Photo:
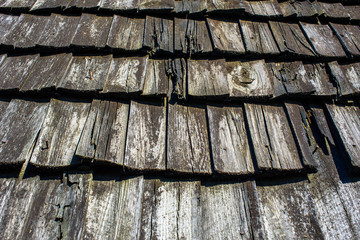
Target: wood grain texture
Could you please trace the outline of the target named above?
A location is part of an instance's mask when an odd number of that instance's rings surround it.
[[[360,19],[360,6],[356,5],[346,5],[344,6],[346,10],[350,16],[351,21],[352,20],[359,21]]]
[[[147,61],[146,72],[144,82],[144,86],[142,91],[142,95],[145,96],[164,96],[168,94],[169,92],[169,82],[170,80],[167,73],[165,65],[165,60],[160,60],[150,59]]]
[[[292,17],[305,18],[316,17],[318,14],[317,8],[317,4],[308,0],[303,1],[299,0],[293,1],[289,0],[291,1],[286,1],[279,3],[279,6],[282,12],[284,17]]]
[[[207,110],[209,122],[209,126],[211,145],[214,167],[214,171],[225,174],[249,174],[254,173],[254,169],[248,139],[248,137],[245,126],[245,122],[243,114],[243,108],[240,106],[223,107],[213,106],[207,106]]]
[[[230,93],[230,97],[235,98],[270,98],[273,94],[273,88],[271,78],[270,76],[264,60],[257,60],[253,61],[226,61],[227,78],[229,85]]]
[[[34,3],[37,0],[4,0],[0,3],[0,7],[4,8],[15,9],[30,9],[30,8]]]
[[[72,0],[67,4],[67,8],[72,8],[89,9],[93,8],[97,9],[100,6],[101,0]]]
[[[207,174],[211,173],[210,152],[205,109],[202,107],[195,107],[176,104],[169,104],[168,109],[167,156],[167,169],[178,172]]]
[[[4,14],[0,14],[0,43],[2,43],[2,39],[17,23],[19,19],[19,16],[13,15]]]
[[[172,53],[174,49],[174,44],[173,19],[153,17],[151,16],[146,16],[144,36],[143,46],[149,49],[153,52],[161,51],[164,52],[168,52]]]
[[[331,28],[334,30],[341,43],[346,51],[352,56],[360,56],[360,27],[356,25],[344,25],[340,24],[330,23]]]
[[[233,0],[229,1],[223,0],[207,0],[207,12],[230,12],[236,14],[234,13],[245,11],[245,8],[246,10],[248,6],[247,5],[243,0]]]
[[[174,0],[165,0],[161,1],[155,0],[139,0],[138,6],[138,10],[141,11],[153,11],[168,12],[172,11],[175,7],[175,5]]]
[[[329,67],[330,71],[330,72],[335,82],[337,90],[338,95],[341,96],[354,95],[355,93],[359,93],[360,89],[360,83],[358,80],[360,76],[360,71],[359,64],[347,65],[341,65],[337,62],[336,61],[327,63]]]
[[[322,105],[314,103],[310,103],[309,106],[311,113],[312,116],[314,117],[316,125],[320,132],[321,133],[322,137],[326,138],[329,143],[333,145],[335,145],[335,141],[334,140],[330,129],[328,125],[327,118],[325,114],[325,112]]]
[[[62,9],[66,7],[69,2],[70,1],[65,2],[61,0],[36,0],[36,1],[32,6],[30,10],[31,11],[43,10],[48,9],[55,9],[60,8]]]
[[[281,9],[277,1],[273,0],[268,0],[264,1],[247,1],[250,7],[246,8],[246,12],[250,14],[255,16],[272,17],[279,17],[283,15],[283,12],[282,14]]]
[[[171,81],[169,84],[169,91],[171,94],[175,94],[179,99],[186,99],[187,95],[187,79],[186,81],[187,73],[187,64],[185,59],[183,58],[175,58],[177,59],[166,60],[165,65],[167,75],[170,77]]]
[[[77,163],[74,158],[74,154],[89,111],[90,105],[89,103],[64,101],[52,99],[46,116],[33,152],[30,162],[35,165],[39,166],[56,167],[65,167]]]
[[[101,2],[100,9],[106,9],[122,11],[136,11],[138,7],[138,0],[125,0],[127,1],[121,0],[104,0],[102,1]]]
[[[336,3],[318,2],[317,5],[318,11],[320,16],[323,16],[327,18],[342,19],[350,19],[350,16],[342,4],[338,2]]]
[[[7,108],[10,102],[10,100],[6,99],[1,99],[0,97],[0,120],[1,122],[2,118],[5,114]]]
[[[166,109],[164,106],[147,103],[136,102],[132,101],[130,107],[130,111],[127,134],[126,145],[124,160],[124,166],[134,169],[141,170],[165,170],[165,152],[166,130]]]
[[[306,73],[305,78],[312,84],[315,89],[314,95],[321,96],[333,96],[337,94],[337,90],[330,78],[326,70],[326,65],[321,63],[314,64],[308,63],[304,65],[305,71]]]

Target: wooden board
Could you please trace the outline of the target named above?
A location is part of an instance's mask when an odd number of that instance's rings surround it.
[[[254,173],[254,169],[248,139],[248,137],[245,126],[245,122],[243,112],[243,107],[239,106],[224,107],[212,106],[207,106],[207,111],[209,122],[209,127],[211,144],[212,154],[214,165],[214,171],[225,174],[249,174]]]
[[[65,8],[69,2],[70,1],[65,2],[62,0],[36,0],[36,2],[32,6],[30,10],[31,11],[43,10],[50,9]]]
[[[226,77],[226,65],[224,59],[217,60],[188,60],[188,92],[189,96],[204,97],[214,97],[225,96],[229,95],[229,84]]]
[[[279,52],[278,48],[270,30],[268,23],[262,22],[256,22],[250,21],[240,20],[240,24],[242,31],[245,43],[246,51],[250,53],[261,54],[278,54]]]
[[[18,90],[27,77],[36,61],[38,60],[39,56],[38,54],[34,55],[25,55],[21,56],[7,57],[3,62],[0,67],[0,90]]]
[[[10,100],[6,99],[1,99],[0,97],[0,120],[1,122],[2,118],[5,114],[7,108],[10,102]]]
[[[101,0],[72,0],[68,3],[67,8],[72,8],[89,9],[93,8],[97,9],[100,5]]]
[[[165,170],[166,162],[165,158],[166,126],[166,109],[164,106],[147,103],[136,102],[132,101],[130,107],[130,111],[127,134],[124,161],[124,166],[128,167],[132,169],[148,171],[149,170]]]
[[[352,56],[360,56],[360,27],[356,25],[344,25],[340,24],[330,23],[331,28],[335,31],[336,34],[343,46],[346,51]]]
[[[81,17],[75,34],[72,40],[71,44],[75,46],[84,47],[102,48],[105,47],[108,35],[112,20],[112,17],[106,17],[83,13]]]
[[[290,1],[286,1],[279,3],[279,6],[285,18],[286,17],[291,17],[306,18],[315,17],[318,15],[317,8],[315,3],[308,0],[303,1],[301,0],[294,1],[288,0]]]
[[[130,18],[117,15],[114,15],[106,45],[111,48],[118,49],[126,51],[136,51],[141,49],[143,44],[144,31],[145,23],[145,18]]]
[[[343,96],[352,95],[359,91],[360,84],[359,84],[358,80],[359,76],[356,76],[357,72],[353,70],[352,72],[350,67],[349,71],[350,75],[349,77],[347,71],[348,67],[347,65],[343,66],[338,63],[339,62],[333,61],[335,62],[331,62],[327,63],[329,67],[330,71],[331,74],[335,82],[337,90],[337,92],[339,96]],[[355,76],[355,79],[348,78],[350,77],[350,76],[354,78]]]
[[[273,169],[281,171],[282,170],[301,170],[302,168],[297,148],[285,113],[283,107],[276,105],[265,105],[245,103],[245,110],[247,122],[250,131],[251,139],[255,152],[257,167],[261,170],[268,170]]]
[[[360,19],[360,6],[358,5],[347,5],[349,6],[344,6],[346,10],[350,16],[351,20],[359,21]]]
[[[211,35],[212,41],[214,45],[214,49],[220,51],[235,54],[245,54],[245,49],[240,30],[239,25],[237,21],[223,21],[207,18],[207,23],[209,27],[209,31]]]
[[[168,94],[169,92],[169,82],[170,80],[167,74],[165,64],[165,60],[162,60],[148,59],[146,68],[146,72],[144,82],[144,86],[142,91],[142,95],[145,96],[164,96]]]
[[[285,23],[281,22],[269,21],[270,27],[279,48],[281,52],[297,54],[301,55],[312,56],[316,55],[313,49],[306,39],[301,30],[298,24],[292,23]]]
[[[0,4],[0,8],[18,9],[31,9],[29,8],[33,5],[36,0],[3,0]]]
[[[77,163],[73,157],[89,111],[90,105],[89,103],[79,102],[71,102],[52,99],[46,116],[33,152],[30,162],[36,166],[57,167],[66,167]]]
[[[301,27],[307,36],[307,38],[311,43],[316,53],[323,57],[345,57],[346,55],[339,41],[328,25],[321,25],[308,23],[300,22]]]
[[[230,97],[235,98],[267,98],[273,96],[273,91],[272,80],[269,75],[269,73],[264,60],[256,60],[254,61],[231,61],[226,62],[227,78],[229,85],[230,93]]]
[[[111,63],[112,55],[108,55],[106,56],[93,56],[89,57],[85,56],[74,56],[69,64],[65,74],[63,76],[57,87],[61,89],[78,91],[93,92],[102,91],[104,84]]]
[[[255,16],[272,17],[279,17],[283,15],[279,6],[278,2],[274,0],[267,0],[263,1],[247,1],[249,5],[249,6],[246,10],[246,12],[250,14]]]
[[[350,19],[350,16],[342,4],[338,2],[339,3],[337,3],[317,2],[318,11],[320,16],[325,16],[323,17],[334,19],[341,19],[346,20]]]
[[[64,54],[59,54],[40,57],[33,66],[31,71],[26,77],[23,83],[20,88],[20,92],[32,91],[51,90],[55,90],[56,87],[61,79],[64,75],[66,69],[70,62],[71,58],[71,54],[62,53]]]
[[[128,94],[133,93],[141,93],[143,89],[145,76],[146,76],[146,69],[148,57],[121,57],[119,58],[112,58],[110,67],[108,71],[103,76],[106,80],[103,89],[102,93],[114,93],[112,94],[124,93]]]
[[[105,9],[121,11],[136,11],[138,7],[138,0],[125,0],[127,1],[119,0],[104,0],[101,2],[100,9]]]
[[[17,23],[19,19],[19,16],[13,15],[4,14],[0,14],[0,43],[2,43],[2,39]]]
[[[140,11],[151,11],[168,12],[172,11],[175,7],[175,5],[174,0],[165,0],[161,1],[155,0],[139,0],[138,9]]]
[[[181,58],[175,58],[177,59],[166,60],[165,65],[166,71],[168,76],[169,74],[171,81],[169,84],[169,92],[171,92],[171,94],[175,94],[179,99],[186,99],[187,95],[187,79],[186,81],[187,73],[187,65],[185,59]]]
[[[337,92],[336,88],[333,83],[330,79],[328,73],[327,73],[325,64],[319,63],[314,64],[308,63],[303,65],[305,66],[304,67],[306,72],[305,78],[314,86],[315,90],[314,95],[321,96],[333,96],[337,94]]]
[[[194,107],[175,104],[169,104],[168,109],[167,156],[167,169],[178,172],[207,174],[211,173],[210,152],[205,109],[202,107]]]
[[[0,215],[0,224],[2,225],[6,224],[3,221],[3,220],[6,216],[3,215],[6,214],[6,210],[10,201],[11,201],[12,193],[12,191],[16,183],[16,179],[12,178],[1,178],[0,181],[0,203],[1,208]]]
[[[0,124],[1,135],[0,152],[1,165],[21,164],[28,160],[32,152],[32,148],[36,141],[37,136],[41,128],[47,112],[48,102],[25,101],[25,100],[15,99],[11,101],[2,117]]]
[[[227,13],[225,12],[230,12],[234,14],[241,14],[238,12],[243,12],[248,7],[246,3],[242,0],[233,0],[229,1],[223,0],[207,0],[207,12],[222,12]]]
[[[311,111],[311,115],[314,117],[316,125],[318,128],[323,137],[327,139],[327,140],[330,144],[335,145],[335,143],[331,133],[331,131],[328,125],[327,118],[325,115],[325,113],[322,105],[314,103],[308,104]]]
[[[146,17],[143,46],[149,49],[153,52],[161,51],[168,52],[172,53],[174,49],[174,45],[173,20],[166,18],[159,18],[150,16],[146,16]]]
[[[73,38],[79,22],[80,17],[72,16],[65,16],[57,14],[52,14],[50,18],[49,22],[46,26],[37,44],[38,46],[47,47],[64,48],[69,47]]]

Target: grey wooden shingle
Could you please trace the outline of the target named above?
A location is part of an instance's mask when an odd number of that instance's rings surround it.
[[[76,8],[85,9],[98,8],[100,6],[101,0],[70,0],[66,7],[69,8]]]
[[[250,14],[255,16],[270,17],[278,17],[283,15],[280,7],[277,1],[273,0],[255,1],[250,0],[252,1],[247,1],[249,5],[249,7],[245,10]]]
[[[360,6],[356,5],[350,5],[348,6],[344,6],[347,12],[349,13],[351,20],[359,21],[360,19]]]
[[[342,44],[344,48],[350,55],[355,56],[360,56],[360,27],[356,25],[344,25],[340,24],[330,23],[330,25],[335,32],[337,36]]]
[[[328,18],[343,19],[350,19],[350,16],[342,4],[338,2],[337,3],[317,2],[317,6],[318,10],[320,16],[323,16]]]
[[[18,9],[30,9],[32,5],[33,5],[36,0],[4,0],[0,2],[0,6],[1,8]]]
[[[13,15],[4,14],[0,14],[0,43],[2,43],[2,39],[16,24],[19,19],[19,16]]]
[[[233,14],[240,14],[240,12],[244,12],[248,7],[248,3],[242,0],[229,0],[231,1],[223,0],[207,0],[207,12],[221,12],[223,13],[230,12]]]
[[[174,0],[165,0],[161,1],[155,0],[139,0],[138,6],[138,10],[141,11],[147,11],[154,12],[152,11],[163,12],[168,12],[172,11],[175,7],[175,4]]]
[[[30,11],[45,10],[52,9],[56,9],[60,8],[62,9],[66,7],[69,2],[70,1],[56,0],[36,0],[36,1],[32,7],[31,7]]]
[[[114,10],[117,11],[136,11],[138,7],[138,0],[129,0],[123,1],[125,0],[102,0],[100,5],[100,9]]]
[[[329,62],[328,65],[332,76],[336,84],[336,86],[338,90],[338,95],[343,96],[357,94],[360,92],[360,84],[359,80],[360,76],[360,63],[346,64],[339,64],[339,63],[335,61],[333,62]]]
[[[142,91],[142,95],[145,96],[164,96],[168,94],[169,92],[169,78],[166,71],[165,60],[158,60],[148,59],[146,68],[146,72],[144,82],[144,86]]]
[[[279,6],[281,10],[284,15],[284,17],[292,17],[305,18],[316,17],[318,14],[317,8],[317,4],[316,2],[312,2],[309,0],[294,0],[296,1],[288,0],[290,1],[286,1],[279,3]]]
[[[174,37],[173,30],[174,30],[173,25],[173,19],[166,18],[162,18],[147,16],[146,17],[143,46],[149,49],[154,52],[159,51],[172,53],[174,49],[174,40],[173,42]]]
[[[337,90],[335,84],[331,81],[329,76],[326,70],[326,68],[325,64],[319,63],[304,63],[305,72],[305,76],[306,80],[310,82],[314,87],[315,91],[313,94],[317,96],[333,96],[337,94]]]

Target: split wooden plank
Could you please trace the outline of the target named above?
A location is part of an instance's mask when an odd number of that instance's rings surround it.
[[[122,239],[126,240],[135,239],[139,239],[142,204],[143,188],[143,176],[119,181],[93,181],[88,203],[84,224],[84,228],[82,234],[81,239]]]
[[[265,0],[263,1],[248,1],[246,2],[250,5],[249,6],[246,10],[249,14],[256,16],[269,17],[280,17],[284,14],[281,11],[281,9],[277,1],[273,0]]]
[[[73,46],[84,47],[97,48],[101,48],[105,47],[109,32],[112,20],[112,17],[106,17],[83,13],[80,19],[74,36],[71,43]]]
[[[102,0],[101,2],[100,9],[112,10],[119,11],[136,11],[138,7],[138,0],[129,0],[125,1],[121,0]]]
[[[252,239],[253,237],[251,222],[250,206],[248,194],[246,190],[245,183],[233,183],[219,184],[209,183],[206,185],[201,185],[201,207],[203,219],[202,220],[202,230],[204,239]],[[215,212],[214,209],[218,209]]]
[[[299,0],[293,1],[289,0],[278,4],[281,10],[284,15],[284,17],[292,17],[305,18],[316,17],[318,14],[317,10],[316,3],[309,0]]]
[[[225,174],[235,174],[237,175],[250,174],[254,173],[254,169],[245,124],[243,112],[243,107],[239,106],[224,107],[212,106],[207,106],[207,110],[209,122],[209,127],[214,169],[217,172]]]
[[[17,23],[2,39],[2,44],[9,46],[13,46],[15,48],[30,48],[35,47],[39,40],[45,28],[49,21],[50,17],[46,16],[38,16],[26,14],[22,14],[19,18]]]
[[[344,7],[340,2],[334,3],[321,2],[317,2],[318,11],[320,16],[325,16],[323,17],[330,18],[347,20],[351,19],[349,14]]]
[[[33,91],[38,91],[55,90],[55,89],[59,82],[62,78],[70,62],[71,58],[71,54],[62,53],[64,54],[59,54],[40,57],[33,66],[31,72],[27,75],[20,88],[20,92]]]
[[[224,59],[212,60],[191,60],[191,58],[188,62],[188,92],[189,96],[202,97],[211,97],[228,96],[230,91],[229,88],[229,84],[226,77],[226,64]]]
[[[73,164],[79,163],[74,158],[74,154],[82,131],[89,112],[90,104],[83,102],[71,102],[52,99],[46,116],[33,152],[30,161],[33,164],[37,166],[56,167],[67,167]]]
[[[169,75],[172,81],[170,83],[171,86],[169,86],[169,93],[171,90],[171,94],[175,94],[179,99],[186,99],[187,91],[187,83],[186,79],[187,75],[187,65],[185,59],[181,58],[175,58],[177,59],[167,60],[166,63],[166,69],[167,75]]]
[[[270,26],[278,46],[281,52],[285,52],[308,56],[312,56],[316,55],[316,54],[306,39],[301,30],[298,24],[292,23],[285,23],[281,22],[269,21]]]
[[[332,82],[331,81],[328,74],[327,73],[325,68],[325,64],[317,63],[305,63],[304,66],[306,73],[306,78],[314,87],[316,91],[313,94],[317,96],[333,96],[337,94],[337,92],[336,88]]]
[[[129,120],[127,133],[126,146],[124,160],[124,166],[128,167],[132,169],[148,171],[153,170],[165,170],[166,164],[165,159],[166,125],[166,109],[164,106],[147,103],[136,102],[132,101],[130,107]]]
[[[1,65],[0,68],[0,90],[4,91],[5,90],[18,90],[27,77],[30,73],[36,61],[38,60],[39,56],[38,54],[34,55],[25,55],[21,56],[7,57]]]
[[[255,153],[257,165],[260,170],[267,170],[274,169],[280,171],[294,170],[298,171],[302,169],[302,166],[295,142],[286,115],[282,106],[276,105],[266,105],[245,103],[245,109],[246,117],[250,132],[252,142]]]
[[[344,6],[346,10],[350,16],[350,19],[356,21],[360,21],[360,6],[358,5],[346,5]]]
[[[35,144],[37,136],[41,128],[47,112],[48,102],[40,102],[15,99],[10,102],[7,108],[0,123],[1,140],[0,149],[0,153],[1,165],[22,164],[30,157],[33,145]]]
[[[343,46],[346,51],[352,56],[360,56],[360,27],[356,25],[344,25],[340,24],[330,23],[331,28],[335,31],[336,34]]]
[[[106,56],[93,56],[89,57],[79,56],[74,56],[69,64],[65,74],[63,76],[57,87],[61,89],[68,90],[90,92],[95,92],[103,90],[104,82],[108,73],[112,58],[111,54]]]
[[[130,57],[116,58],[112,58],[111,63],[108,72],[104,72],[104,75],[101,76],[106,79],[103,89],[101,93],[114,94],[124,93],[126,94],[141,93],[143,89],[146,72],[146,67],[148,60],[148,56],[144,57]]]
[[[301,22],[299,23],[306,34],[308,39],[311,43],[316,53],[323,57],[345,57],[346,55],[339,41],[333,32],[328,25],[321,25]]]
[[[256,60],[254,61],[240,61],[226,62],[227,78],[229,85],[230,93],[230,97],[235,98],[267,98],[272,97],[273,93],[272,80],[269,75],[269,73],[264,60]]]
[[[278,48],[270,30],[268,23],[262,22],[256,22],[250,21],[240,20],[240,24],[242,31],[244,39],[246,50],[248,52],[256,54],[278,54],[279,52]]]
[[[114,49],[118,49],[126,51],[136,51],[141,49],[143,44],[145,22],[145,18],[133,18],[125,17],[117,15],[114,15],[112,23],[106,45]]]
[[[72,16],[65,16],[57,14],[52,14],[50,18],[49,22],[46,26],[37,44],[38,46],[47,47],[64,48],[69,47],[73,38],[79,22],[80,17]]]
[[[214,49],[217,50],[234,54],[245,54],[245,49],[241,34],[239,25],[237,21],[223,21],[207,18],[207,22],[214,46]]]
[[[178,172],[207,174],[211,173],[210,151],[206,118],[206,112],[203,107],[187,106],[176,104],[169,104],[168,109],[167,158],[167,169]]]
[[[324,139],[326,138],[329,143],[333,145],[335,145],[335,142],[332,136],[331,131],[329,127],[327,122],[327,118],[325,115],[324,109],[323,109],[322,105],[311,103],[309,106],[311,113],[311,114],[314,118],[316,123],[316,125]]]
[[[356,93],[360,93],[360,81],[359,83],[360,75],[360,64],[357,63],[353,64],[345,65],[341,65],[337,62],[336,61],[334,62],[329,62],[328,65],[333,78],[335,80],[339,95],[342,96],[352,95]]]
[[[165,0],[161,1],[155,0],[139,0],[138,7],[138,9],[141,13],[141,11],[154,12],[154,11],[159,12],[169,12],[173,11],[175,7],[175,3],[174,0]]]
[[[32,6],[30,10],[31,11],[38,11],[52,9],[62,9],[66,8],[66,7],[69,2],[70,1],[56,0],[36,0],[36,2]]]
[[[154,52],[160,51],[164,52],[168,52],[172,53],[174,49],[173,19],[166,18],[162,18],[147,16],[146,17],[143,46],[149,49]]]
[[[150,59],[147,61],[146,72],[144,81],[144,85],[142,93],[143,96],[166,96],[169,92],[169,82],[170,80],[167,74],[165,64],[165,60],[158,60]]]
[[[2,0],[4,1],[0,2],[0,6],[1,8],[16,9],[22,9],[26,10],[30,9],[33,4],[34,4],[36,0]]]
[[[2,43],[2,41],[1,39],[16,25],[19,19],[19,16],[13,15],[4,14],[0,14],[0,43]]]
[[[360,111],[359,107],[355,106],[345,106],[330,104],[326,104],[327,111],[330,113],[331,119],[336,128],[344,146],[345,146],[346,152],[350,158],[352,167],[357,170],[360,170]]]
[[[207,12],[223,12],[225,13],[230,12],[233,14],[240,14],[246,10],[248,6],[243,0],[233,0],[229,1],[223,0],[207,0]]]

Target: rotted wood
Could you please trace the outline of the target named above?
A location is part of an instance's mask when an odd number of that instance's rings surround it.
[[[330,79],[328,73],[326,72],[326,68],[325,64],[319,63],[306,63],[308,64],[304,64],[304,66],[306,73],[306,78],[314,87],[316,91],[312,94],[319,96],[333,96],[337,94],[337,90],[333,83]]]
[[[49,21],[50,17],[46,16],[41,16],[26,14],[21,14],[18,20],[16,25],[2,38],[2,44],[9,46],[13,46],[15,48],[30,48],[35,47],[39,40],[45,28]]]
[[[34,4],[36,0],[4,0],[0,2],[0,6],[1,8],[18,9],[22,9],[26,10],[30,9],[33,4]]]
[[[96,92],[102,90],[106,79],[111,62],[112,56],[108,55],[106,56],[89,56],[91,57],[83,56],[74,56],[71,61],[63,77],[59,83],[57,88],[68,90],[88,92]]]
[[[217,50],[234,54],[245,54],[245,48],[242,39],[239,25],[237,21],[228,21],[218,20],[207,18],[207,23],[209,27],[210,32],[213,44],[214,44],[214,49]]]
[[[267,0],[263,1],[247,1],[249,5],[249,6],[246,10],[246,12],[250,14],[255,16],[270,17],[280,17],[283,15],[280,7],[277,1],[273,0]]]
[[[63,9],[66,7],[69,2],[70,1],[56,0],[36,0],[36,2],[32,6],[30,10],[30,11],[34,11],[52,9],[59,9],[57,8]]]
[[[309,105],[311,116],[313,116],[315,120],[316,125],[323,137],[327,139],[327,140],[330,144],[335,145],[335,142],[332,136],[331,131],[329,127],[327,122],[327,118],[325,115],[324,109],[323,109],[322,105],[318,104],[311,103]]]
[[[356,66],[356,64],[352,65],[354,66],[348,65],[341,65],[337,62],[335,61],[333,62],[329,62],[328,65],[332,76],[335,82],[337,89],[338,95],[341,96],[354,95],[355,93],[359,93],[360,89],[360,83],[358,80],[360,76],[360,66]],[[359,68],[356,70],[354,69]]]
[[[143,46],[149,49],[153,52],[158,52],[156,51],[164,52],[168,52],[172,53],[174,49],[173,19],[165,18],[159,18],[150,16],[146,16],[146,17]]]
[[[239,12],[244,12],[246,8],[247,10],[248,5],[242,0],[232,0],[228,1],[224,0],[207,0],[207,12],[223,12],[225,13],[230,12],[234,14],[242,14]]]
[[[330,113],[331,119],[336,128],[339,135],[348,155],[350,158],[352,167],[358,171],[360,170],[360,111],[359,107],[355,106],[345,106],[330,104],[326,104],[327,111]]]
[[[256,54],[278,54],[279,52],[278,48],[270,30],[268,23],[262,22],[256,22],[250,21],[240,20],[240,24],[242,31],[244,39],[246,50],[248,52]]]
[[[138,7],[138,0],[125,0],[127,1],[119,0],[102,0],[100,7],[100,9],[104,9],[120,11],[136,11]]]
[[[189,173],[193,173],[210,174],[211,172],[210,151],[206,118],[206,110],[202,107],[188,106],[176,104],[169,104],[168,109],[167,156],[167,169],[178,172]]]
[[[163,1],[153,0],[139,0],[138,6],[138,10],[141,11],[149,11],[154,12],[152,11],[161,12],[168,12],[173,11],[175,7],[175,3],[174,0],[167,0]]]
[[[52,99],[50,103],[49,108],[42,127],[32,155],[30,161],[33,164],[37,166],[55,167],[67,167],[73,164],[79,164],[74,157],[75,151],[82,131],[89,112],[90,104],[85,102],[65,101]]]
[[[311,43],[316,53],[323,57],[345,57],[346,55],[343,49],[341,44],[336,36],[333,32],[328,25],[321,25],[308,23],[300,22],[300,25],[306,34],[308,39]]]
[[[95,8],[95,9],[99,7],[102,0],[72,0],[67,4],[67,8],[77,8],[84,9]]]
[[[186,99],[187,95],[187,83],[186,79],[187,75],[187,65],[185,59],[181,58],[175,58],[177,59],[168,60],[165,62],[166,72],[169,77],[170,77],[171,81],[169,87],[169,91],[174,94],[180,99]]]
[[[346,6],[346,5],[344,6],[346,10],[349,14],[350,15],[350,19],[356,21],[360,21],[360,6],[358,5],[350,5]]]
[[[260,170],[276,170],[280,171],[293,170],[298,171],[302,169],[302,166],[297,148],[283,107],[278,105],[266,105],[245,103],[245,109],[246,117],[250,132],[252,142],[255,153],[257,165]]]
[[[141,49],[143,44],[143,38],[145,23],[145,18],[130,18],[117,15],[114,15],[112,23],[107,41],[107,45],[111,48],[118,49],[126,51],[136,51]]]
[[[349,20],[350,18],[350,16],[344,7],[340,2],[334,3],[321,2],[317,2],[318,11],[320,16],[323,16],[327,18],[341,19],[345,20]]]
[[[316,2],[312,2],[309,0],[304,0],[306,1],[301,0],[297,0],[295,1],[290,0],[278,4],[281,10],[284,15],[284,17],[291,17],[306,18],[315,17],[318,15]]]
[[[170,80],[168,75],[167,74],[165,64],[165,60],[162,60],[148,59],[147,64],[143,90],[142,91],[142,95],[145,96],[165,96],[168,94],[169,90],[169,82]]]
[[[225,174],[236,174],[238,175],[254,173],[254,169],[245,124],[243,112],[243,107],[239,106],[224,107],[214,106],[207,106],[207,110],[209,122],[209,127],[211,144],[212,154],[214,165],[214,171]]]
[[[27,77],[30,73],[34,65],[39,58],[39,54],[34,55],[25,55],[21,56],[7,57],[3,62],[0,67],[0,91],[9,90],[18,90]]]
[[[74,36],[71,43],[73,46],[84,47],[101,48],[105,47],[109,32],[112,20],[112,17],[106,17],[83,13],[81,17]]]
[[[2,43],[2,39],[17,23],[19,19],[19,16],[13,15],[4,14],[0,14],[0,43]]]
[[[57,14],[52,14],[50,18],[49,22],[46,26],[37,44],[39,46],[46,47],[65,48],[70,46],[72,40],[78,25],[80,17],[69,16],[65,16]]]
[[[254,61],[241,61],[226,62],[227,78],[229,85],[230,93],[230,97],[235,98],[267,98],[272,97],[273,93],[273,88],[270,76],[264,60],[258,60]]]
[[[270,26],[273,34],[281,52],[293,53],[301,55],[312,56],[316,55],[312,47],[306,39],[301,30],[298,24],[269,21]]]
[[[146,68],[148,60],[148,57],[123,57],[121,58],[112,58],[111,63],[109,70],[102,75],[106,80],[103,89],[101,93],[114,94],[124,93],[126,94],[141,93],[143,89],[146,72]]]
[[[331,28],[335,31],[336,34],[343,46],[346,51],[352,56],[360,56],[360,27],[356,25],[344,25],[340,24],[330,23]]]
[[[26,77],[23,83],[20,88],[20,92],[34,91],[38,91],[55,90],[55,89],[62,77],[63,77],[72,57],[71,58],[71,54],[62,53],[64,54],[59,54],[47,56],[40,57],[33,66],[31,71]]]
[[[147,103],[136,102],[132,101],[130,107],[130,111],[127,134],[124,161],[124,166],[128,167],[132,169],[148,171],[155,170],[165,170],[166,165],[165,154],[166,128],[166,107],[164,106]]]
[[[229,84],[226,77],[226,65],[224,59],[214,60],[193,60],[189,59],[188,62],[188,92],[189,96],[202,97],[213,97],[228,96],[230,91],[229,88]]]

